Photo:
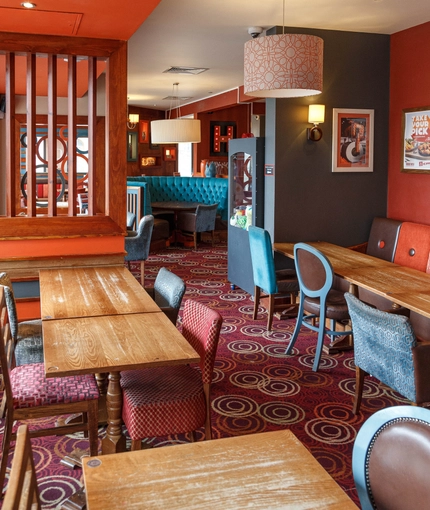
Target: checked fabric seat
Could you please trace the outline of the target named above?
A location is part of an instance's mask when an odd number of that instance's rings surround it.
[[[14,421],[83,413],[83,422],[75,424],[31,430],[30,437],[37,437],[53,435],[64,435],[80,431],[88,432],[91,456],[98,455],[98,405],[99,391],[93,375],[83,375],[79,376],[46,378],[44,374],[44,363],[38,363],[19,366],[12,369],[11,357],[13,353],[12,349],[5,350],[5,346],[10,345],[10,328],[8,322],[2,326],[2,334],[0,340],[0,364],[3,377],[5,400],[5,415],[2,448],[2,457],[0,467],[0,488],[3,487],[11,441],[16,440],[16,435],[13,431]],[[3,308],[6,308],[3,292],[0,292],[0,301],[3,315]]]
[[[193,300],[186,300],[182,322],[182,334],[199,354],[201,359],[198,368],[187,365],[168,366],[121,372],[121,385],[123,393],[123,406],[122,417],[132,441],[131,450],[141,449],[141,439],[148,437],[157,437],[188,432],[192,432],[192,439],[196,440],[195,431],[205,424],[205,438],[211,440],[210,390],[222,319],[219,313],[200,303]]]

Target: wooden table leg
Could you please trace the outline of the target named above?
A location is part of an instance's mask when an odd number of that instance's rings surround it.
[[[120,372],[110,372],[108,379],[108,388],[106,397],[107,417],[107,421],[108,423],[106,435],[102,442],[102,454],[108,454],[126,451],[126,441],[125,437],[122,433],[122,393],[120,385]]]

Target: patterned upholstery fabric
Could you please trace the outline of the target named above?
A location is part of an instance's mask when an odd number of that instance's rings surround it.
[[[187,365],[169,366],[121,372],[121,385],[123,392],[123,406],[122,417],[132,440],[138,440],[147,437],[158,437],[166,435],[193,431],[205,424],[206,410],[210,403],[205,400],[204,385],[211,382],[222,319],[217,312],[198,302],[187,300],[184,307],[183,324],[183,335],[201,356],[200,368],[194,368]]]
[[[152,215],[148,215],[141,218],[136,232],[129,232],[129,236],[125,237],[125,249],[128,253],[125,257],[125,261],[133,261],[144,260],[148,259],[151,237],[154,222],[154,218]]]
[[[178,213],[177,224],[177,229],[189,232],[207,232],[215,230],[215,225],[217,209],[217,204],[207,206],[203,205],[198,205],[195,212],[186,211]]]
[[[150,293],[156,303],[170,319],[172,323],[176,325],[177,318],[184,294],[186,290],[186,286],[183,280],[163,266],[159,271],[155,280],[153,289],[146,289],[152,291]]]
[[[9,322],[11,330],[11,334],[15,344],[15,353],[16,365],[22,365],[30,363],[39,363],[43,362],[43,350],[42,327],[42,321],[38,320],[18,322],[18,318],[16,304],[11,281],[7,273],[3,272],[0,275],[0,285],[4,286],[5,298],[8,311]]]
[[[417,344],[413,330],[408,318],[404,316],[383,312],[368,306],[347,292],[344,297],[346,298],[352,323],[354,335],[354,346],[355,364],[368,373],[413,402],[416,402],[416,393],[414,377],[415,373],[413,359],[412,350]]]
[[[44,374],[44,363],[37,363],[20,366],[13,369],[10,374],[13,397],[14,408],[26,408],[74,402],[97,399],[99,396],[99,391],[95,379],[93,375],[87,375],[67,377],[46,378]]]

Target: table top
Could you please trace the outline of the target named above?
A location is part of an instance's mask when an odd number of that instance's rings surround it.
[[[154,301],[134,277],[128,269],[123,266],[108,266],[104,267],[82,267],[51,269],[41,269],[39,276],[40,282],[41,314],[42,320],[135,313],[150,312],[160,312],[159,308]]]
[[[103,510],[112,506],[117,508],[166,509],[195,509],[210,508],[214,510],[267,509],[335,509],[339,510],[358,509],[355,504],[330,476],[290,430],[283,430],[158,448],[83,459],[83,469],[88,510]],[[109,492],[106,487],[115,488]]]
[[[150,207],[157,209],[169,209],[173,211],[192,210],[196,209],[198,205],[203,205],[198,202],[176,201],[167,201],[165,202],[152,202]]]
[[[395,303],[430,318],[430,296],[426,296],[430,291],[430,275],[421,271],[402,266],[343,247],[323,242],[310,242],[309,244],[318,249],[328,257],[335,273],[354,285],[371,291],[390,300]],[[274,243],[274,250],[283,254],[294,259],[294,243]]]
[[[160,366],[198,362],[201,358],[163,312],[159,312],[49,320],[42,321],[45,373],[49,377],[109,372]]]

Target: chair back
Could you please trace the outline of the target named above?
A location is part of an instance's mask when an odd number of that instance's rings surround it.
[[[206,232],[215,230],[216,213],[217,215],[218,204],[216,203],[211,205],[207,205],[199,204],[196,209],[196,219],[195,232]]]
[[[27,425],[21,425],[18,429],[15,450],[8,485],[3,504],[3,509],[19,509],[23,508],[40,509],[41,505],[39,494],[33,457],[29,433]]]
[[[161,267],[158,273],[154,285],[154,300],[159,307],[166,313],[175,325],[183,297],[186,290],[186,286],[184,282],[181,278],[164,267]]]
[[[273,255],[271,238],[268,231],[259,227],[253,226],[249,226],[248,230],[249,236],[249,241],[253,273],[254,285],[259,287],[267,293],[270,294],[274,294],[278,293],[278,289],[277,282],[275,265]]]
[[[305,243],[297,243],[294,247],[294,257],[297,275],[299,282],[301,294],[313,298],[319,298],[323,301],[332,287],[334,278],[333,269],[330,262],[325,255],[315,248]]]
[[[6,272],[0,272],[0,286],[3,286],[4,290],[4,295],[6,303],[7,308],[7,312],[11,330],[12,338],[16,339],[18,335],[18,318],[15,298],[14,296],[12,284],[10,278]]]
[[[412,349],[418,344],[408,317],[381,311],[367,305],[351,294],[347,293],[345,295],[352,323],[352,327],[354,334],[354,350],[355,364],[367,373],[371,374],[385,384],[410,400],[416,402],[415,374]]]
[[[136,219],[136,214],[135,214],[132,212],[127,211],[126,220],[126,224],[127,230],[133,230],[135,225]]]
[[[182,333],[183,335],[200,356],[200,367],[202,374],[203,383],[210,384],[212,380],[213,369],[214,365],[221,327],[223,320],[220,314],[216,311],[199,302],[189,299],[185,303],[182,321]]]
[[[430,463],[430,410],[412,406],[395,406],[380,410],[370,416],[360,429],[354,442],[352,462],[354,480],[360,501],[362,510],[379,509],[402,510],[422,509],[430,507],[430,485],[428,481],[428,467]]]
[[[140,221],[135,236],[125,237],[125,247],[127,254],[125,257],[125,261],[146,260],[149,255],[150,245],[154,221],[154,217],[151,215],[143,216]]]

